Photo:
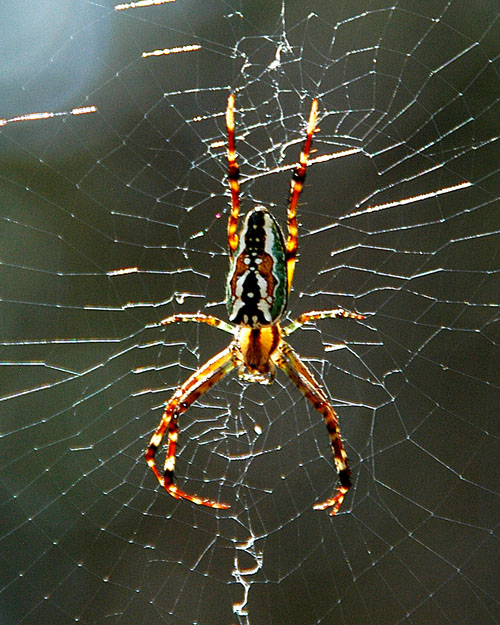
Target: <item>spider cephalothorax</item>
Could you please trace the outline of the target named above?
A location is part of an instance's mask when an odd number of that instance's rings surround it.
[[[332,516],[338,511],[351,484],[346,455],[340,435],[338,418],[326,395],[310,371],[284,338],[309,321],[320,319],[340,317],[363,319],[362,315],[339,309],[306,312],[282,329],[280,322],[284,315],[293,278],[297,252],[297,227],[296,212],[298,199],[303,187],[312,138],[316,125],[318,103],[314,99],[310,111],[305,142],[292,178],[287,213],[288,236],[286,240],[276,220],[264,206],[257,206],[250,210],[237,234],[240,207],[239,196],[239,170],[236,160],[234,129],[234,95],[230,94],[225,117],[228,134],[228,175],[231,193],[231,211],[228,221],[228,242],[230,262],[226,288],[226,299],[229,323],[204,313],[174,315],[163,320],[164,325],[176,322],[190,322],[205,323],[232,334],[233,339],[228,346],[205,363],[178,388],[166,404],[161,421],[152,437],[146,453],[146,459],[161,485],[174,497],[214,508],[228,508],[228,505],[182,491],[174,484],[175,454],[178,432],[178,418],[198,398],[232,370],[236,368],[240,376],[249,381],[266,384],[272,382],[277,368],[281,369],[324,417],[329,435],[340,484],[335,494],[324,502],[314,505],[315,509],[331,508]],[[155,455],[166,430],[168,434],[168,445],[163,474],[157,469]]]

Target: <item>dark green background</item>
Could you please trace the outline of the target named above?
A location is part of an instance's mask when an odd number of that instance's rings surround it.
[[[1,117],[96,104],[97,115],[6,125],[0,132],[1,339],[0,466],[0,620],[2,624],[196,624],[459,625],[499,623],[498,568],[498,444],[499,100],[500,9],[497,2],[432,1],[420,2],[211,2],[190,0],[122,13],[113,12],[111,3],[78,2],[2,3]],[[311,166],[300,206],[300,258],[290,302],[291,318],[306,310],[344,306],[367,314],[367,322],[325,321],[295,334],[292,342],[322,380],[338,411],[355,484],[337,518],[311,510],[313,503],[330,495],[336,478],[323,422],[282,376],[272,387],[247,386],[233,376],[202,399],[182,418],[178,476],[187,489],[231,502],[232,510],[216,512],[176,502],[160,491],[142,456],[171,390],[229,339],[210,327],[154,327],[168,314],[204,310],[223,317],[228,197],[224,148],[211,145],[225,138],[223,111],[230,89],[237,93],[237,132],[244,212],[253,202],[266,203],[283,224],[290,171],[264,176],[269,169],[296,161],[312,96],[320,98],[320,131],[314,140],[318,155],[355,147],[359,154]],[[358,216],[349,213],[467,181],[474,183],[461,191]],[[234,615],[232,605],[244,596],[232,569],[247,570],[249,618]],[[197,43],[199,51],[141,60],[142,51]],[[119,277],[108,273],[123,267],[139,267],[139,272]],[[339,343],[348,347],[325,354],[324,345]]]

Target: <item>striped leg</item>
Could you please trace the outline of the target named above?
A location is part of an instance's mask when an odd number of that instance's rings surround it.
[[[288,236],[286,244],[288,284],[289,291],[292,284],[297,254],[298,242],[298,232],[296,215],[298,200],[303,187],[306,174],[307,163],[312,141],[312,137],[316,127],[318,106],[318,100],[314,99],[311,106],[307,129],[307,134],[301,154],[292,178],[287,212]]]
[[[234,106],[235,98],[234,94],[230,94],[227,105],[226,114],[226,124],[228,136],[228,146],[227,150],[228,168],[228,176],[231,193],[231,212],[228,221],[228,241],[230,256],[232,257],[237,247],[238,241],[237,228],[240,209],[239,193],[240,189],[239,182],[240,171],[236,161],[235,141]]]
[[[323,415],[330,438],[335,464],[338,474],[340,483],[334,496],[314,506],[314,509],[321,510],[331,508],[330,515],[335,515],[340,508],[346,494],[351,487],[350,472],[347,462],[347,456],[342,443],[337,416],[327,397],[307,367],[289,345],[283,341],[280,346],[278,356],[274,357],[276,363],[287,375],[314,407],[319,412]]]
[[[154,473],[158,481],[170,495],[177,499],[186,499],[194,503],[214,508],[228,508],[228,505],[195,495],[191,495],[181,490],[174,484],[175,454],[178,435],[178,417],[186,411],[194,401],[213,386],[234,368],[237,363],[234,356],[234,347],[232,342],[228,347],[217,354],[194,373],[177,389],[166,405],[160,423],[152,437],[145,455],[147,463]],[[159,471],[155,461],[155,454],[162,441],[165,431],[168,431],[168,445],[163,474]]]
[[[179,313],[163,319],[160,323],[161,325],[165,325],[182,322],[187,322],[206,323],[206,324],[220,329],[233,335],[234,333],[235,326],[211,315],[207,315],[203,313]]]
[[[365,316],[339,308],[339,309],[324,310],[318,311],[311,311],[301,314],[298,318],[283,329],[283,335],[288,336],[294,332],[304,324],[311,321],[329,318],[351,318],[359,320],[365,319]]]

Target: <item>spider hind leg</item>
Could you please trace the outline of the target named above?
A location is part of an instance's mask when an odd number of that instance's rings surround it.
[[[166,405],[160,422],[151,439],[145,455],[146,461],[160,483],[171,496],[177,499],[185,499],[197,504],[213,508],[226,509],[231,506],[213,500],[184,492],[174,482],[175,456],[178,434],[178,416],[186,411],[201,395],[207,391],[232,370],[236,365],[233,342],[228,347],[217,354],[194,373],[182,384],[172,396]],[[166,430],[168,439],[167,452],[163,473],[160,473],[155,461],[155,454],[162,440]]]
[[[338,512],[347,493],[351,487],[350,472],[347,461],[347,456],[341,439],[338,418],[326,395],[309,370],[287,342],[282,341],[275,359],[276,363],[286,374],[319,413],[323,415],[330,439],[334,460],[340,483],[332,497],[320,503],[314,504],[314,509],[321,510],[331,508],[330,512],[332,516]]]
[[[338,474],[341,485],[337,489],[336,494],[332,497],[322,502],[317,503],[312,508],[316,510],[325,510],[331,507],[330,514],[333,517],[339,510],[347,493],[351,487],[350,474],[349,469],[346,470],[341,470]]]

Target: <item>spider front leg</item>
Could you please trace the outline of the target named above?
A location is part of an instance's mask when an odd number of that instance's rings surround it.
[[[147,463],[154,473],[158,481],[170,495],[177,499],[186,499],[196,504],[214,508],[227,509],[229,505],[187,493],[178,488],[174,483],[175,455],[178,433],[178,417],[186,411],[194,401],[207,391],[234,368],[237,364],[233,341],[229,346],[217,354],[187,379],[175,392],[166,405],[159,425],[152,437],[145,455]],[[155,454],[160,445],[166,430],[168,431],[168,445],[163,474],[159,471],[155,461]]]
[[[290,346],[283,341],[280,346],[278,355],[273,358],[278,365],[311,403],[317,411],[323,415],[329,435],[336,468],[339,478],[340,484],[335,495],[323,502],[314,505],[314,509],[321,510],[331,508],[330,515],[335,515],[340,508],[346,494],[351,487],[350,472],[347,461],[347,456],[341,439],[338,418],[327,397],[309,370]]]
[[[238,239],[237,230],[240,208],[239,194],[240,190],[239,181],[240,171],[236,160],[235,139],[234,107],[235,99],[234,94],[230,94],[227,105],[226,114],[226,125],[228,136],[227,158],[228,162],[228,176],[231,194],[231,212],[228,221],[228,243],[230,256],[232,257],[238,245]]]
[[[318,100],[314,99],[311,106],[308,122],[306,138],[296,167],[294,171],[291,183],[287,212],[287,217],[288,237],[286,243],[288,290],[290,290],[292,283],[297,255],[298,243],[298,230],[296,217],[298,200],[304,184],[307,166],[313,135],[316,128],[318,108]]]

